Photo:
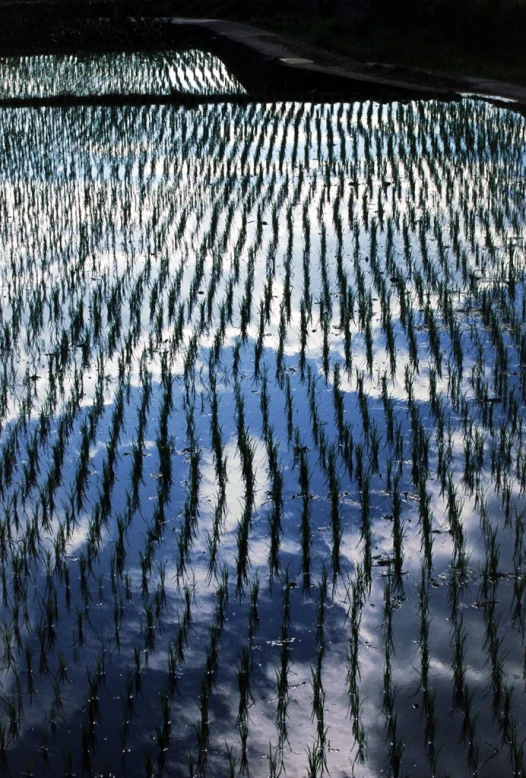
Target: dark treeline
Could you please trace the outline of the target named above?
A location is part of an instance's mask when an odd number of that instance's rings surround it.
[[[502,51],[505,57],[521,56],[526,26],[526,0],[439,0],[400,0],[394,4],[391,0],[284,0],[235,0],[231,2],[218,0],[226,13],[234,12],[249,16],[252,12],[260,16],[265,12],[270,15],[283,12],[286,7],[290,12],[332,17],[363,26],[368,33],[387,30],[395,31],[403,29],[426,30],[434,37],[461,43],[471,49],[482,51]],[[201,4],[194,2],[186,4],[190,13],[190,5],[194,10]],[[207,6],[214,5],[213,0],[202,0]]]
[[[380,61],[473,75],[485,75],[522,83],[524,79],[523,39],[526,28],[526,0],[400,0],[395,3],[391,0],[90,0],[0,0],[0,48],[5,50],[38,41],[47,30],[54,30],[62,22],[96,19],[102,17],[117,20],[127,16],[178,16],[229,19],[258,25],[299,40],[365,61]]]

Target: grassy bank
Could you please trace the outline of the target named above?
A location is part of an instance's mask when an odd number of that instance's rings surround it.
[[[406,9],[406,15],[382,19],[381,14],[353,22],[343,20],[334,16],[325,16],[306,11],[301,0],[292,0],[288,3],[236,4],[223,7],[223,14],[285,35],[296,40],[321,47],[363,62],[375,61],[404,66],[445,71],[453,74],[497,79],[522,85],[526,85],[526,64],[517,31],[526,27],[526,4],[520,3],[504,8],[505,3],[493,3],[493,11],[486,2],[469,11],[451,8],[439,3],[433,14],[423,15]]]

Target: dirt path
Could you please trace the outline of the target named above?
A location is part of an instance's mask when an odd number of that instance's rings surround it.
[[[376,86],[387,92],[393,92],[444,97],[468,93],[477,94],[504,102],[513,101],[517,108],[526,109],[526,88],[487,79],[459,77],[432,71],[413,69],[379,63],[360,63],[348,57],[338,55],[242,24],[215,20],[204,22],[229,48],[238,46],[240,53],[248,50],[269,68],[279,71],[286,81],[300,86],[302,82],[316,89],[331,91],[365,89]],[[177,24],[187,24],[184,20],[173,21]]]

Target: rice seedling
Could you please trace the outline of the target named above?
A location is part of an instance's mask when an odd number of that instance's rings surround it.
[[[19,707],[13,694],[2,699],[5,714],[8,721],[7,730],[7,737],[10,742],[16,741],[20,736],[20,730],[21,720]]]

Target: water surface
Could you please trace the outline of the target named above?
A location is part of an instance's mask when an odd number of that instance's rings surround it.
[[[450,103],[201,105],[190,111],[175,106],[0,110],[0,283],[2,291],[0,402],[2,417],[0,468],[2,591],[1,758],[12,773],[155,775],[229,774],[290,775],[521,775],[524,732],[524,497],[526,466],[523,443],[526,348],[524,337],[525,119],[480,101]],[[206,83],[232,89],[224,71],[163,54],[144,62],[139,55],[94,61],[28,59],[3,69],[5,94],[55,94],[62,90],[118,88],[159,89]],[[27,76],[48,69],[41,87]]]

